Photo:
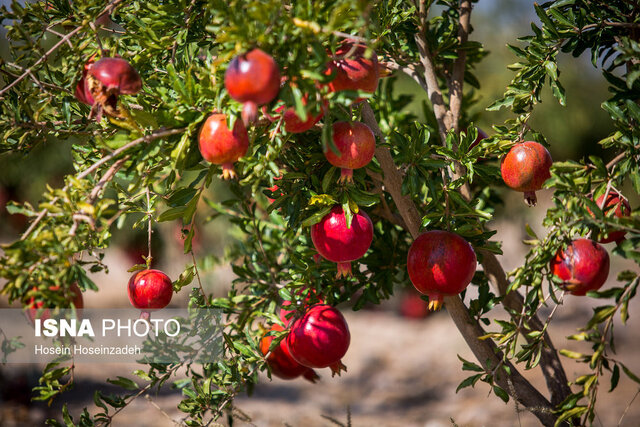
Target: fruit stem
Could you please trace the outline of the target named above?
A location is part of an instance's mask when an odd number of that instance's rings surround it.
[[[352,169],[342,168],[341,171],[341,175],[338,181],[340,183],[353,183],[353,171]]]
[[[337,263],[337,273],[336,278],[347,277],[352,277],[352,273],[351,262],[341,262]]]
[[[537,202],[537,197],[535,193],[535,191],[531,191],[527,192],[524,192],[524,197],[526,204],[530,207],[536,206]]]
[[[336,375],[340,376],[342,370],[343,371],[344,369],[345,373],[347,371],[347,367],[340,361],[339,361],[329,366],[332,372],[332,377]]]
[[[256,103],[251,101],[246,101],[243,105],[241,116],[245,126],[249,126],[251,124],[255,121],[257,117],[258,107]]]
[[[143,311],[145,310],[141,311],[140,316],[139,318],[142,319],[146,320],[148,322],[150,318],[150,312],[148,311]]]

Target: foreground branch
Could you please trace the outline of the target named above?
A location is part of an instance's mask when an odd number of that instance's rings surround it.
[[[515,399],[536,415],[545,426],[552,426],[556,418],[552,411],[551,403],[542,395],[508,362],[503,362],[503,358],[496,346],[491,340],[481,340],[477,338],[486,334],[479,325],[469,314],[467,309],[459,296],[445,297],[447,310],[470,348],[479,362],[488,373],[494,370],[502,364],[510,369],[511,376],[497,374],[494,379],[495,383],[505,390]],[[376,150],[376,157],[382,169],[385,189],[392,197],[396,206],[406,225],[407,229],[414,239],[418,237],[420,229],[421,215],[410,197],[402,195],[402,176],[395,163],[388,148],[379,146]],[[377,123],[374,113],[369,104],[365,101],[362,108],[362,116],[364,121],[373,131],[379,139],[384,140],[384,136]]]

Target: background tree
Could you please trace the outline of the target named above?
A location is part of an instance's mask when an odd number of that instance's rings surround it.
[[[619,286],[587,295],[608,300],[573,339],[588,342],[584,353],[557,351],[547,332],[553,316],[539,318],[540,309],[551,304],[560,310],[566,289],[548,264],[572,239],[605,235],[612,229],[628,231],[612,254],[638,261],[638,221],[635,214],[619,218],[593,201],[640,192],[637,151],[638,4],[624,1],[561,0],[534,6],[541,25],[532,24],[532,34],[509,47],[520,61],[509,67],[517,73],[503,95],[488,110],[510,109],[504,123],[492,125],[496,134],[472,148],[478,132],[470,117],[478,82],[473,70],[487,54],[480,43],[469,40],[473,1],[377,2],[331,1],[314,4],[298,2],[183,2],[151,3],[123,0],[75,2],[61,0],[3,7],[11,60],[0,63],[0,126],[2,151],[29,153],[39,145],[68,139],[75,170],[56,188],[49,187],[38,204],[13,204],[8,210],[30,217],[30,224],[18,240],[4,247],[1,275],[7,280],[2,291],[11,301],[37,299],[64,306],[72,282],[84,289],[98,290],[86,273],[103,270],[102,255],[115,228],[128,224],[141,230],[157,222],[180,219],[187,230],[184,251],[192,252],[196,213],[204,208],[211,221],[222,215],[244,232],[224,256],[238,276],[227,298],[211,298],[201,290],[196,259],[173,284],[176,291],[194,283],[190,304],[224,309],[224,359],[207,365],[152,365],[137,374],[146,385],[126,380],[115,381],[132,392],[121,396],[95,395],[101,413],[75,415],[82,423],[109,422],[127,403],[169,379],[179,369],[185,369],[191,381],[178,383],[186,398],[179,405],[196,425],[219,417],[239,392],[250,389],[267,363],[259,347],[263,323],[278,323],[282,300],[310,304],[320,299],[332,306],[351,301],[355,310],[390,297],[395,287],[407,284],[406,257],[411,243],[424,230],[450,230],[471,243],[481,266],[472,280],[479,297],[445,296],[444,305],[475,355],[477,362],[463,361],[463,370],[475,371],[461,386],[487,382],[498,398],[514,399],[548,425],[566,422],[586,424],[594,420],[594,403],[606,373],[614,389],[621,373],[640,381],[614,354],[612,321],[619,312],[624,322],[638,283],[637,273],[628,270],[618,275]],[[500,202],[498,161],[517,143],[530,139],[547,145],[546,137],[534,129],[534,110],[547,86],[562,106],[566,101],[557,61],[561,51],[579,56],[586,51],[609,85],[612,98],[601,105],[610,115],[616,130],[600,142],[601,149],[578,161],[555,162],[546,186],[556,189],[544,223],[551,231],[542,238],[532,233],[526,263],[507,276],[494,254],[501,249],[487,225]],[[321,123],[301,135],[283,131],[282,120],[258,120],[249,127],[250,151],[234,166],[239,180],[227,183],[230,196],[223,201],[206,198],[205,191],[222,171],[201,159],[197,134],[210,112],[226,113],[232,127],[244,107],[229,97],[223,81],[230,60],[256,47],[272,55],[286,80],[267,112],[282,103],[303,117],[327,108]],[[353,269],[353,277],[336,279],[334,263],[316,262],[308,228],[319,221],[337,204],[349,217],[365,208],[374,224],[371,248]],[[355,52],[340,53],[341,41],[348,37],[368,46],[365,58],[375,53],[385,70],[407,74],[428,96],[421,121],[407,108],[413,98],[397,93],[398,76],[384,78],[373,97],[362,92],[328,90],[334,75],[325,73],[327,63],[338,55],[348,58]],[[143,79],[142,89],[136,96],[120,96],[116,114],[103,116],[100,122],[73,94],[88,60],[118,55],[131,63]],[[377,142],[373,163],[353,173],[354,185],[337,183],[338,172],[322,154],[333,149],[332,122],[360,119],[374,132]],[[50,401],[73,384],[63,379],[74,366],[49,366],[44,371],[38,397]],[[558,353],[588,365],[590,374],[568,380]],[[542,369],[548,390],[536,390],[518,371],[524,369]],[[491,327],[488,315],[501,304],[509,315]],[[287,334],[279,332],[271,348]],[[72,424],[72,417],[64,410],[64,421]],[[154,260],[150,249],[146,265]]]

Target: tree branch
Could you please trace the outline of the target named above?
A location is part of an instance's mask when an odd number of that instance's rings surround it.
[[[517,400],[531,411],[547,426],[552,426],[557,418],[553,415],[551,403],[543,396],[508,362],[503,362],[503,358],[496,346],[491,340],[479,340],[485,333],[477,322],[469,314],[467,309],[459,296],[445,297],[447,310],[470,348],[483,368],[490,372],[503,364],[511,370],[511,376],[496,374],[495,382]],[[397,168],[388,148],[381,146],[377,146],[375,154],[383,171],[383,177],[385,188],[391,195],[401,216],[404,220],[407,229],[414,239],[418,237],[420,228],[421,216],[417,208],[410,197],[402,195],[402,176]],[[367,101],[363,101],[362,116],[364,121],[379,139],[384,140],[385,138],[377,123],[374,113]]]
[[[458,57],[454,63],[451,82],[450,105],[451,119],[450,128],[455,130],[455,132],[459,132],[459,121],[461,108],[463,97],[463,89],[466,61],[466,50],[462,49],[458,49]],[[467,42],[470,29],[470,18],[472,7],[470,0],[462,0],[460,4],[459,13],[460,13],[458,35],[458,43],[461,46]]]

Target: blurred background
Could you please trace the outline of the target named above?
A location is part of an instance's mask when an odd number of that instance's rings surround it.
[[[304,426],[347,425],[349,418],[354,426],[486,426],[539,425],[534,417],[510,401],[507,405],[494,396],[488,396],[489,389],[482,383],[455,393],[456,387],[466,376],[456,355],[473,361],[473,357],[445,311],[427,316],[425,304],[412,289],[397,289],[393,298],[379,306],[357,312],[343,308],[352,333],[351,349],[343,360],[349,371],[333,379],[328,370],[320,373],[322,380],[315,386],[300,379],[292,381],[270,380],[264,375],[251,396],[240,396],[232,413],[235,425],[284,426]],[[602,154],[597,142],[612,131],[611,123],[600,105],[608,96],[605,82],[586,54],[579,58],[560,57],[561,80],[567,91],[567,108],[560,107],[548,90],[533,116],[531,125],[547,137],[554,160],[580,159],[587,154]],[[481,0],[474,10],[472,39],[481,41],[490,53],[475,73],[482,85],[472,112],[477,125],[491,135],[491,123],[501,124],[508,112],[487,112],[483,109],[502,94],[513,75],[505,66],[517,60],[505,46],[530,31],[528,22],[537,21],[531,0]],[[73,141],[45,140],[29,155],[0,154],[0,242],[14,241],[28,225],[24,217],[7,213],[5,206],[10,201],[37,203],[46,185],[61,187],[64,174],[74,172],[69,148]],[[84,293],[85,307],[129,307],[125,289],[131,265],[144,262],[140,255],[146,254],[146,231],[132,229],[127,222],[115,234],[105,258],[110,273],[91,276],[101,291]],[[50,405],[30,401],[30,389],[36,384],[41,366],[0,366],[0,426],[42,425],[46,418],[60,416],[61,399]],[[520,242],[526,237],[524,226],[528,223],[539,234],[546,233],[541,223],[546,208],[550,205],[550,192],[540,192],[538,208],[526,209],[520,193],[504,191],[505,202],[492,226],[498,232],[496,239],[504,241],[502,263],[508,271],[522,263],[527,247]],[[204,214],[198,220],[194,253],[203,260],[203,283],[206,293],[223,296],[234,277],[229,267],[215,263],[234,236],[234,230],[220,218],[208,223]],[[70,412],[76,416],[85,405],[94,413],[93,390],[121,392],[105,382],[106,378],[129,375],[136,365],[77,365],[75,390],[64,394],[62,400],[70,402]],[[608,395],[606,377],[600,392],[596,425],[640,426],[640,400],[632,401],[639,387],[623,376],[617,389]],[[176,409],[181,394],[168,388],[152,399],[139,399],[114,418],[114,425],[172,425],[184,415]],[[153,234],[154,267],[163,269],[174,281],[192,259],[183,253],[180,223],[162,223]],[[594,301],[569,296],[556,314],[550,331],[557,347],[580,350],[580,345],[564,339],[589,318]],[[626,326],[616,325],[618,357],[634,372],[640,371],[640,322],[637,315],[640,309],[637,299],[630,307],[631,318]],[[207,197],[224,201],[228,194],[224,184],[215,180]],[[610,285],[619,270],[638,267],[613,258]],[[414,94],[422,92],[410,79],[403,79],[398,90]],[[580,375],[580,366],[564,358],[565,368],[570,379]],[[184,288],[173,300],[171,305],[184,305],[190,290]],[[537,386],[544,388],[544,380],[537,372],[523,372]],[[5,31],[0,28],[0,55],[7,60]],[[420,98],[411,105],[420,114]],[[638,207],[638,199],[631,199],[632,209]],[[0,308],[8,302],[0,298]]]

